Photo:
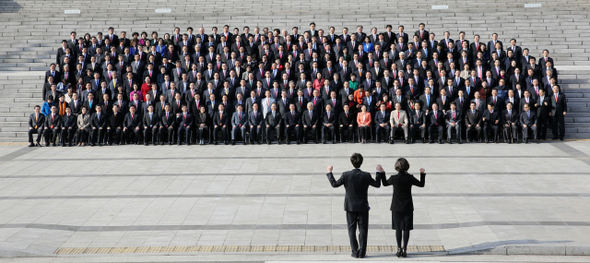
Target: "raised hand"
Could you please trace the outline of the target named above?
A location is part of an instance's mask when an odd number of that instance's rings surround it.
[[[327,168],[327,172],[330,173],[332,173],[333,167],[334,166],[328,166]]]
[[[421,168],[420,171],[420,173],[425,173],[425,169],[423,168]]]
[[[380,172],[384,173],[384,170],[380,164],[378,166],[377,164],[376,170]]]

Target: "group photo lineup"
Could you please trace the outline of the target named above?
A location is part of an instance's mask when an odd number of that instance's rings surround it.
[[[307,30],[251,27],[233,28],[228,25],[206,29],[175,28],[170,32],[117,32],[112,26],[104,33],[72,32],[57,51],[56,60],[45,73],[45,83],[42,90],[44,101],[35,107],[29,121],[29,146],[52,145],[70,146],[138,144],[151,145],[231,144],[292,143],[393,143],[397,141],[407,143],[440,143],[485,142],[526,143],[549,139],[564,139],[564,117],[567,113],[567,101],[558,84],[558,74],[547,48],[540,54],[529,54],[529,48],[519,46],[518,39],[497,34],[467,36],[463,31],[452,37],[449,32],[429,32],[421,22],[416,31],[407,33],[403,25],[365,30],[361,24],[355,29],[341,28],[317,29],[313,21]]]

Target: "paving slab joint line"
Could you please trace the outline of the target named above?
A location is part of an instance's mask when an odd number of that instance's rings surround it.
[[[447,254],[452,255],[470,254],[483,255],[536,255],[559,256],[590,256],[590,246],[576,245],[567,246],[561,245],[552,245],[554,246],[546,245],[500,245],[502,246],[490,247],[470,247],[447,250]]]

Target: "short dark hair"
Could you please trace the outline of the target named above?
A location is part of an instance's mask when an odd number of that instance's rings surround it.
[[[400,158],[396,161],[395,166],[395,170],[399,172],[399,173],[403,173],[407,172],[407,171],[410,167],[409,163],[408,162],[405,158]]]
[[[361,154],[359,153],[354,153],[350,158],[351,164],[352,162],[353,167],[358,168],[362,165],[363,161],[363,158]]]

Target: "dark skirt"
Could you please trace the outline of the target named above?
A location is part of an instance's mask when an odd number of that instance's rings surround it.
[[[397,229],[406,231],[409,230],[413,230],[413,211],[405,212],[398,212],[392,211],[392,229]]]

